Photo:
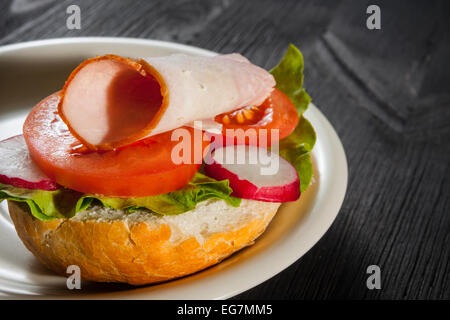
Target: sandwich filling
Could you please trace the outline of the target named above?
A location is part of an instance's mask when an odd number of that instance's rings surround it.
[[[108,55],[86,60],[73,71],[62,90],[59,105],[59,113],[73,135],[91,150],[108,150],[123,146],[135,141],[180,127],[196,120],[215,118],[216,115],[249,105],[259,105],[268,97],[275,84],[273,76],[263,69],[252,64],[245,58],[238,54],[221,55],[213,57],[199,57],[179,55],[143,59],[137,61],[113,55]]]
[[[22,150],[28,151],[39,181],[23,184],[27,177],[20,174],[21,185],[12,177],[10,159],[0,165],[0,201],[5,199],[27,203],[34,217],[43,220],[74,217],[77,213],[93,206],[125,211],[131,214],[142,210],[157,215],[176,215],[193,210],[201,202],[218,199],[233,207],[238,207],[245,196],[241,193],[242,181],[258,189],[258,184],[248,177],[241,179],[214,178],[214,174],[206,175],[208,163],[191,161],[173,163],[174,131],[180,128],[193,135],[204,132],[190,125],[194,121],[214,122],[224,128],[222,133],[208,136],[213,138],[201,144],[199,148],[193,146],[189,159],[200,153],[202,159],[207,152],[214,150],[214,143],[237,144],[255,144],[266,150],[277,146],[278,154],[294,167],[297,175],[299,192],[304,192],[309,185],[313,175],[310,155],[316,139],[313,127],[303,115],[311,100],[303,87],[303,58],[299,50],[291,45],[280,63],[269,72],[252,64],[245,58],[237,54],[205,58],[177,55],[136,60],[109,55],[86,60],[71,74],[62,91],[45,99],[33,109],[24,125],[24,137]],[[253,130],[259,135],[255,141],[228,139],[227,129]],[[276,129],[277,133],[263,148],[259,133]],[[281,193],[279,197],[263,201],[284,202]],[[263,185],[278,187],[281,181]],[[5,144],[0,143],[0,153],[4,154]]]

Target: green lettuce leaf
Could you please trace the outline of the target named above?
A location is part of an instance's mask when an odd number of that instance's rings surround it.
[[[36,190],[32,190],[17,188],[7,185],[0,184],[0,202],[3,200],[11,200],[27,203],[33,216],[41,220],[50,220],[54,218],[69,218],[74,216],[78,212],[86,209],[96,203],[100,203],[107,207],[115,209],[128,209],[130,212],[138,209],[146,209],[156,214],[163,215],[172,215],[184,213],[195,208],[198,203],[211,199],[220,199],[224,200],[229,204],[235,207],[239,207],[241,199],[230,196],[232,190],[229,186],[229,180],[217,181],[198,172],[189,184],[181,189],[161,195],[143,197],[125,198],[106,197],[79,193],[75,191],[67,189],[61,189],[54,191]]]
[[[18,188],[8,185],[0,184],[0,202],[4,200],[12,200],[27,203],[33,216],[41,220],[50,220],[54,218],[58,218],[71,217],[76,213],[75,209],[79,200],[81,199],[83,193],[65,189],[61,189],[54,191],[34,190]],[[85,209],[81,205],[79,209]]]
[[[220,199],[224,200],[229,204],[235,207],[239,207],[241,199],[230,196],[232,190],[229,186],[229,180],[217,181],[198,172],[197,172],[191,182],[186,186],[179,190],[160,195],[143,197],[129,198],[123,198],[105,197],[86,195],[82,200],[90,199],[100,201],[104,206],[116,209],[128,209],[133,211],[139,209],[147,209],[157,214],[164,215],[171,215],[180,214],[194,209],[198,203],[211,199]]]
[[[314,146],[316,139],[316,135],[312,126],[308,120],[301,115],[297,126],[293,133],[280,141],[279,148],[279,154],[288,161],[296,168],[299,175],[301,192],[304,192],[310,184],[313,176],[313,169],[310,154]]]
[[[307,109],[311,99],[303,87],[303,72],[304,66],[302,53],[291,43],[283,58],[278,65],[273,68],[270,72],[274,77],[276,81],[276,87],[288,96],[297,109],[299,116],[299,121],[297,126],[293,133],[280,141],[279,148],[279,154],[288,161],[296,168],[300,178],[301,192],[304,192],[310,184],[312,179],[313,173],[312,163],[310,153],[314,146],[316,139],[316,135],[314,130],[309,121],[302,116]]]
[[[303,73],[304,65],[303,56],[298,48],[297,48],[292,44],[290,44],[283,58],[278,65],[273,68],[270,72],[276,80],[276,87],[281,91],[287,95],[296,107],[300,116],[306,110],[311,100],[311,99],[303,87],[303,81],[304,77]]]

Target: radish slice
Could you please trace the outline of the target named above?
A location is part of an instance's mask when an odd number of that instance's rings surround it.
[[[287,202],[297,200],[300,196],[300,183],[297,171],[290,163],[277,154],[266,149],[255,146],[241,145],[235,146],[226,146],[215,149],[205,160],[205,171],[207,175],[218,180],[228,179],[231,187],[233,191],[232,195],[241,198],[257,200],[269,202]]]
[[[2,141],[0,141],[0,183],[14,186],[14,187],[30,189],[38,189],[52,191],[58,189],[58,185],[47,177],[36,165],[31,158],[26,144],[23,135],[18,135]]]

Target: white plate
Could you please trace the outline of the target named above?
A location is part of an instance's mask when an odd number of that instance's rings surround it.
[[[5,201],[0,208],[0,295],[11,298],[18,297],[44,298],[49,297],[82,298],[161,299],[222,299],[234,296],[259,284],[280,272],[304,255],[324,234],[331,225],[338,213],[344,197],[347,184],[347,163],[342,145],[332,126],[317,108],[311,105],[305,115],[311,122],[317,133],[317,142],[313,151],[315,170],[314,183],[297,202],[283,205],[266,231],[252,246],[240,251],[218,265],[190,276],[161,284],[137,288],[121,285],[83,282],[81,290],[70,291],[66,287],[66,278],[55,275],[43,267],[25,248],[17,236],[8,214]],[[65,79],[73,68],[85,58],[108,53],[139,57],[183,53],[194,55],[214,55],[213,52],[193,47],[165,42],[139,39],[111,38],[66,38],[31,42],[0,47],[0,140],[21,132],[22,124],[31,107],[41,99],[62,87]]]

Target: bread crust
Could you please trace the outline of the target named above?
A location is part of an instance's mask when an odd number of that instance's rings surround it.
[[[69,265],[79,265],[82,279],[99,282],[120,282],[135,285],[141,285],[159,282],[184,276],[201,270],[217,263],[246,246],[251,245],[254,241],[266,228],[279,208],[262,202],[254,209],[260,211],[249,220],[228,230],[207,235],[202,242],[195,237],[190,237],[177,242],[171,241],[172,230],[170,224],[150,224],[147,220],[129,224],[126,220],[105,221],[101,220],[55,219],[48,221],[38,220],[30,214],[26,205],[8,200],[9,212],[18,234],[24,244],[46,267],[64,276]]]

